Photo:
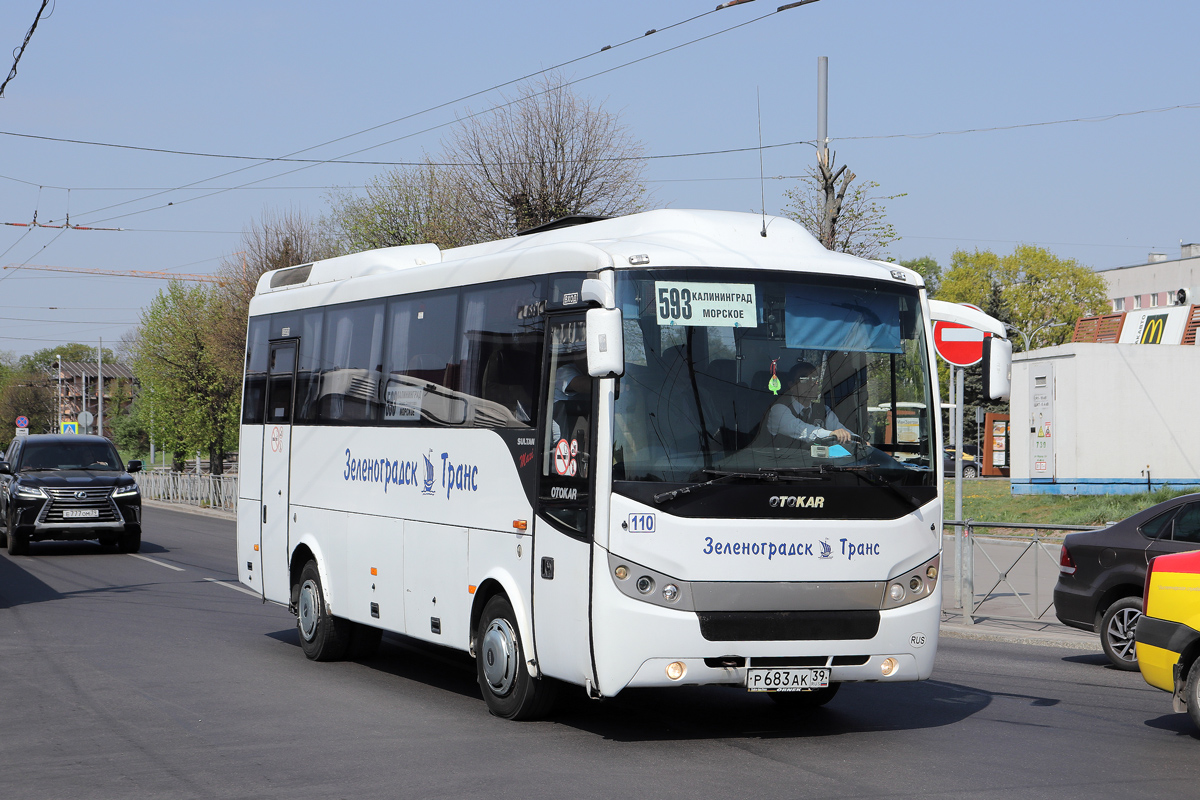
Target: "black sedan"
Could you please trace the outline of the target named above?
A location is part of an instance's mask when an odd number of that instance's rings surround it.
[[[61,539],[71,540],[98,539],[102,544],[116,545],[124,552],[138,552],[141,542],[141,499],[138,487],[129,473],[141,470],[141,461],[131,461],[127,468],[122,466],[117,451],[107,439],[97,436],[55,435],[31,435],[14,439],[0,465],[0,545],[7,544],[9,554],[27,554],[30,541]]]
[[[1149,561],[1159,555],[1200,549],[1200,494],[1189,494],[1166,501],[1103,529],[1071,534],[1065,538],[1060,555],[1060,574],[1054,593],[1055,612],[1059,620],[1070,626],[1099,633],[1104,651],[1113,665],[1124,670],[1138,670],[1134,639],[1137,622],[1141,615],[1145,577]]]

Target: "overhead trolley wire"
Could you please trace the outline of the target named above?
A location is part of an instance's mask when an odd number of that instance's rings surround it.
[[[660,29],[652,29],[641,35],[597,51],[460,98],[378,125],[276,158],[269,159],[176,188],[183,189],[287,158],[427,113],[556,69],[626,45],[650,35],[676,27],[716,12],[729,5],[724,4],[715,9]],[[606,74],[674,51],[755,23],[779,13],[818,0],[801,0],[796,3],[780,6],[775,10],[743,22],[688,41],[560,85],[532,95],[536,96]],[[331,159],[319,160],[301,167],[234,187],[238,189],[275,178],[282,177],[321,164],[334,163],[341,159],[427,133],[514,104],[520,100],[512,100],[429,128],[356,150]],[[232,189],[221,189],[204,195],[99,220],[105,222],[214,196]],[[149,199],[167,193],[166,191],[84,212],[88,215]]]

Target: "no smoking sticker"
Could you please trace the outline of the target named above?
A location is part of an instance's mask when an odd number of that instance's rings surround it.
[[[574,460],[572,457],[570,445],[565,439],[560,439],[555,447],[554,458],[554,464],[556,473],[560,475],[568,475]]]

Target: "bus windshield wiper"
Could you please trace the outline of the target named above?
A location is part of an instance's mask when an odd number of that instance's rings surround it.
[[[701,471],[717,476],[707,481],[699,482],[655,495],[653,499],[657,504],[672,499],[682,494],[688,494],[694,490],[735,478],[756,479],[766,482],[775,482],[781,479],[819,480],[819,478],[811,478],[794,475],[784,475],[779,471],[760,468],[759,472],[727,472],[711,469],[705,469]]]

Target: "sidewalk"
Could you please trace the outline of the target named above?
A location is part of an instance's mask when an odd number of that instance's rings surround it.
[[[940,636],[950,638],[1006,642],[1102,652],[1098,635],[1065,626],[1055,620],[1019,620],[1011,618],[998,619],[980,615],[975,616],[975,624],[968,624],[961,609],[943,608]]]

